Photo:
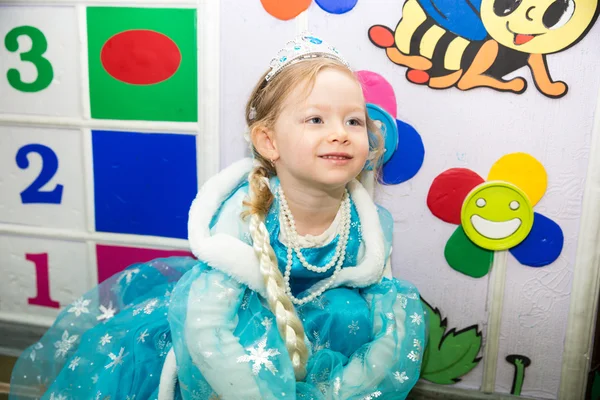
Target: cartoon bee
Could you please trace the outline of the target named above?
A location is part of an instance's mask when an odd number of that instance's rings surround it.
[[[396,64],[407,67],[406,78],[415,84],[427,84],[430,88],[443,89],[455,86],[461,90],[484,87],[521,94],[527,89],[527,81],[520,77],[508,80],[502,78],[526,65],[530,68],[534,82],[539,91],[550,98],[560,98],[567,93],[568,87],[564,82],[552,81],[546,59],[547,55],[565,50],[579,42],[590,30],[599,14],[599,0],[407,0],[403,7],[402,17],[394,32],[382,25],[372,26],[369,30],[369,38],[377,47],[384,48],[389,59]]]

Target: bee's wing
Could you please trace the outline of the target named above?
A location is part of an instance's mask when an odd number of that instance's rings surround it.
[[[448,31],[471,41],[480,41],[485,39],[488,35],[487,31],[484,26],[481,19],[480,12],[481,0],[417,0],[427,15],[434,19],[436,24]]]

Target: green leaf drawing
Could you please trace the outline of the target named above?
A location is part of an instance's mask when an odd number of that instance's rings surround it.
[[[426,348],[423,359],[421,378],[437,384],[453,384],[460,381],[460,378],[476,367],[481,358],[477,356],[481,348],[482,340],[481,334],[476,324],[459,331],[454,328],[446,333],[447,320],[442,318],[439,310],[431,307],[426,301],[422,300],[429,318],[429,334]]]

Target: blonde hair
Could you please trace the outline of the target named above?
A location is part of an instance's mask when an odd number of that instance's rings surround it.
[[[305,378],[308,352],[304,338],[304,329],[291,300],[286,293],[284,278],[278,266],[278,261],[270,243],[270,238],[264,220],[274,199],[274,195],[264,180],[277,174],[274,165],[259,154],[253,145],[253,154],[258,163],[249,176],[250,200],[245,203],[247,210],[243,213],[244,217],[250,216],[250,231],[253,241],[253,247],[258,258],[266,289],[266,296],[269,306],[276,318],[278,329],[285,343],[294,368],[296,380],[300,381]],[[283,103],[292,90],[302,83],[307,83],[306,89],[308,94],[312,88],[319,72],[326,68],[332,68],[348,74],[358,81],[353,72],[337,61],[320,57],[294,64],[286,67],[268,82],[265,81],[266,72],[255,87],[246,105],[246,121],[250,131],[258,126],[272,127],[281,111]],[[365,114],[371,152],[370,162],[377,166],[383,154],[383,139],[381,133],[373,121]]]

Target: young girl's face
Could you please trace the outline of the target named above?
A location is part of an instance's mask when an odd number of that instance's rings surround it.
[[[366,162],[369,151],[369,147],[366,123],[366,111],[362,88],[355,79],[347,73],[331,68],[325,68],[317,76],[313,87],[307,98],[304,84],[300,84],[293,90],[285,101],[281,112],[274,124],[274,144],[278,153],[277,172],[281,179],[294,179],[298,183],[318,187],[332,188],[346,185],[360,173]]]

